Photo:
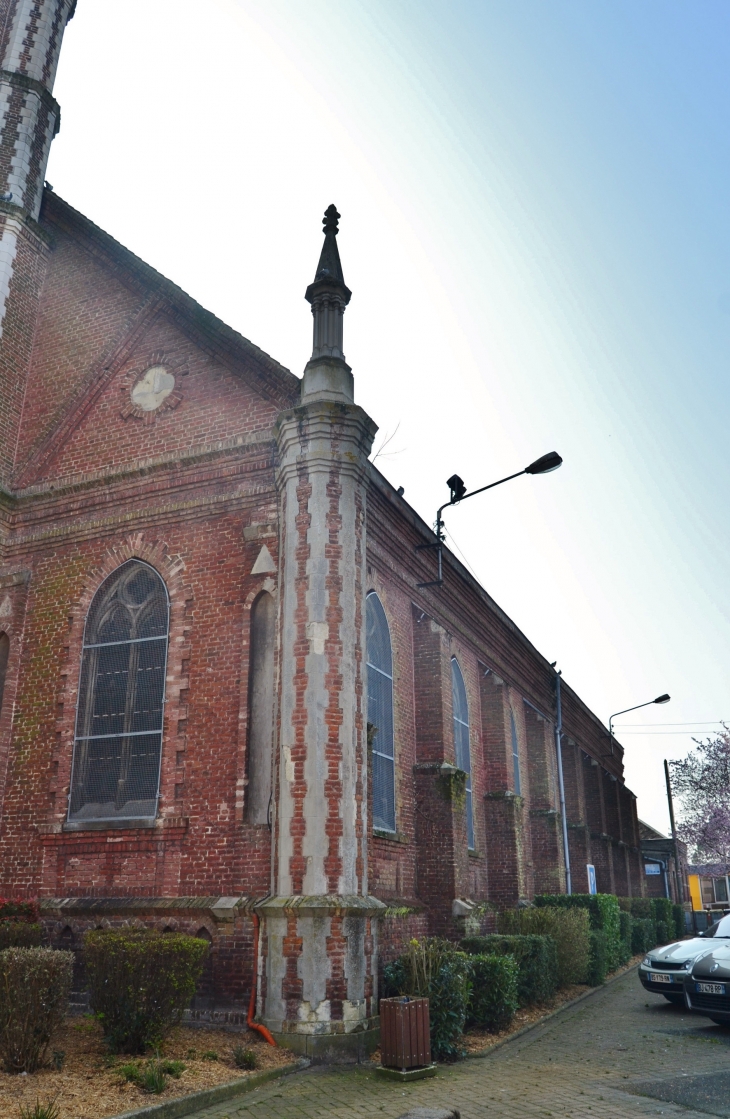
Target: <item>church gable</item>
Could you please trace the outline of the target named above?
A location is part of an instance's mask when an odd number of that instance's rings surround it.
[[[16,464],[16,489],[104,472],[225,442],[270,428],[276,414],[295,400],[299,383],[291,374],[66,205],[51,194],[43,213],[55,242],[43,290]]]

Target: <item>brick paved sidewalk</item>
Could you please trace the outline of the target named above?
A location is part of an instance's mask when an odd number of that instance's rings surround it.
[[[311,1069],[194,1115],[193,1119],[347,1119],[351,1118],[396,1119],[411,1106],[459,1107],[463,1119],[525,1119],[569,1116],[581,1119],[631,1119],[645,1115],[694,1116],[711,1114],[730,1116],[730,1031],[672,1006],[660,997],[645,994],[633,971],[594,995],[482,1059],[471,1059],[440,1069],[437,1078],[404,1086],[380,1080],[364,1067],[343,1071]],[[684,1101],[685,1106],[635,1093],[650,1091]],[[703,1073],[698,1082],[688,1079]]]

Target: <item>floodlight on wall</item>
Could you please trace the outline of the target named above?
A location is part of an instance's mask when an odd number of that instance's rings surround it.
[[[665,693],[652,700],[621,711],[617,712],[610,716],[609,721],[609,734],[613,737],[613,719],[617,717],[621,714],[627,713],[649,705],[658,704],[664,704],[670,701],[671,697],[670,695]]]
[[[437,549],[438,573],[437,579],[417,584],[419,588],[443,585],[443,546],[445,539],[442,513],[446,508],[525,474],[544,474],[556,469],[564,462],[558,452],[550,452],[535,461],[522,470],[492,483],[469,492],[463,479],[455,473],[446,481],[450,491],[450,499],[438,509],[435,524],[435,542],[415,546],[417,551],[433,548]]]

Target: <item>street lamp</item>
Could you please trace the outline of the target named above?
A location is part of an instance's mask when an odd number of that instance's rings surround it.
[[[438,579],[417,584],[418,587],[443,586],[443,575],[442,556],[445,537],[443,530],[444,526],[442,515],[444,509],[524,474],[544,474],[557,469],[563,461],[560,455],[555,452],[550,452],[532,463],[521,471],[467,493],[466,485],[458,475],[454,474],[447,481],[450,491],[450,499],[438,509],[435,525],[436,543],[416,545],[416,551],[433,548],[437,548],[438,562]]]
[[[609,721],[609,732],[610,736],[613,736],[612,722],[618,715],[632,711],[653,704],[664,704],[670,701],[670,694],[663,694],[652,700],[621,711],[617,712],[610,716]]]

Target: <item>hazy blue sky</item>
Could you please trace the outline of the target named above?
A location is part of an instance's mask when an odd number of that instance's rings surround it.
[[[563,454],[565,467],[543,478],[523,478],[448,513],[454,544],[492,595],[601,717],[668,690],[673,703],[639,712],[623,723],[680,725],[625,728],[627,782],[638,795],[640,816],[666,827],[661,760],[687,751],[693,730],[708,731],[729,715],[728,343],[730,339],[730,212],[728,208],[730,11],[727,1],[409,0],[82,0],[66,35],[55,91],[64,115],[47,174],[59,194],[298,374],[311,350],[311,316],[303,297],[319,252],[321,212],[333,200],[342,213],[340,244],[346,279],[354,294],[345,322],[345,346],[361,403],[391,439],[377,463],[430,523],[454,470],[473,488],[512,472],[550,449]]]

